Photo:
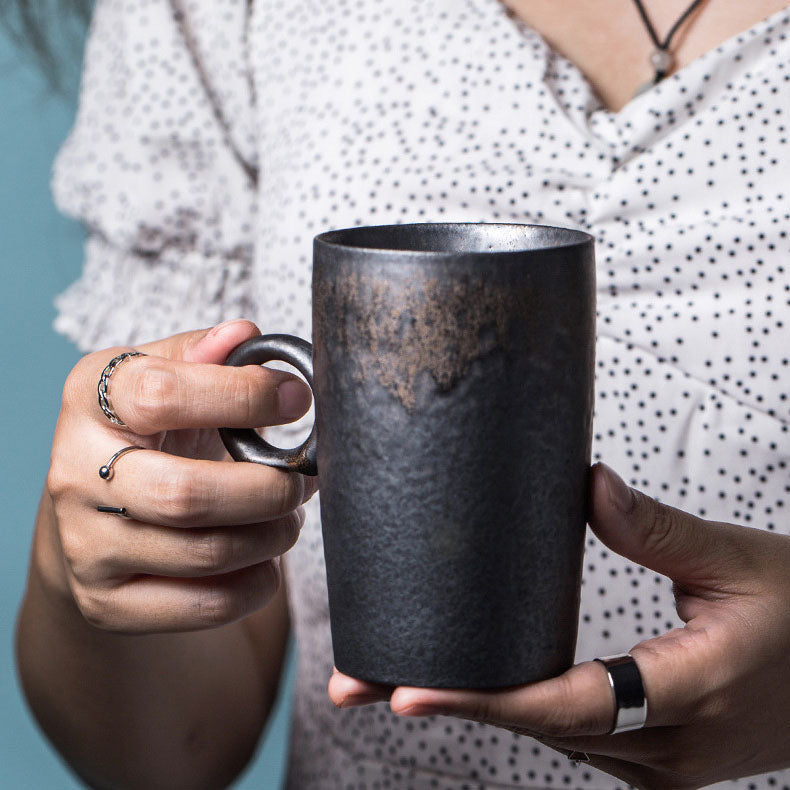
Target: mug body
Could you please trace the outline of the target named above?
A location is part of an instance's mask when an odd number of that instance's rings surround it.
[[[563,672],[573,663],[578,619],[592,425],[595,325],[594,241],[587,234],[559,228],[502,224],[427,224],[353,228],[321,234],[314,242],[313,307],[313,351],[321,512],[335,664],[345,674],[376,683],[444,687],[501,687],[543,679]]]

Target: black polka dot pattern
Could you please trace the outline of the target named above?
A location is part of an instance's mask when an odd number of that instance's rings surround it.
[[[257,0],[252,6],[240,0],[100,0],[94,21],[78,121],[58,160],[54,183],[59,205],[90,229],[84,276],[59,298],[57,326],[86,349],[145,340],[243,315],[254,317],[263,330],[310,335],[311,236],[330,227],[412,221],[511,221],[566,225],[587,230],[597,238],[599,308],[594,453],[648,494],[698,515],[789,533],[787,449],[790,276],[787,123],[790,106],[790,9],[779,13],[726,43],[615,113],[604,109],[579,71],[493,0],[436,0],[396,3],[379,0]],[[620,781],[507,731],[450,718],[400,719],[384,705],[337,711],[325,696],[332,658],[317,500],[286,567],[299,653],[288,787],[304,789],[625,788]],[[679,624],[668,580],[613,554],[588,535],[577,658],[616,653]],[[722,784],[737,789],[790,788],[790,771]]]

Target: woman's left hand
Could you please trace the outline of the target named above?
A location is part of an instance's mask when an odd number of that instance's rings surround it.
[[[448,715],[487,723],[532,736],[564,754],[586,752],[590,764],[642,789],[699,788],[718,781],[790,767],[790,537],[756,529],[704,520],[662,504],[628,487],[607,467],[599,463],[592,470],[590,527],[612,551],[673,579],[676,609],[685,626],[637,644],[629,651],[640,669],[648,703],[648,715],[644,729],[611,735],[615,709],[606,671],[599,661],[586,661],[549,680],[502,690],[457,690],[375,686],[335,672],[329,683],[329,696],[340,708],[388,699],[394,713],[407,716]]]

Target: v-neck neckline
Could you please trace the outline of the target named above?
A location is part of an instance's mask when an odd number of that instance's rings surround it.
[[[586,74],[576,63],[555,49],[537,29],[529,25],[500,0],[482,0],[494,11],[504,16],[516,33],[523,36],[525,32],[534,36],[551,57],[562,64],[579,78],[586,88],[590,96],[597,105],[588,114],[588,120],[598,115],[615,124],[632,113],[633,108],[643,104],[667,83],[688,81],[689,77],[697,71],[715,54],[723,55],[735,49],[765,30],[771,29],[785,20],[790,21],[790,4],[759,21],[750,27],[733,35],[714,47],[703,53],[656,85],[635,95],[619,109],[615,110],[605,105]]]

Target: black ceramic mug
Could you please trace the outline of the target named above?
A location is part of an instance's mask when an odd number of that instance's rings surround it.
[[[293,364],[313,387],[317,418],[309,438],[295,450],[274,449],[251,430],[222,429],[223,439],[233,457],[318,474],[334,659],[338,670],[356,678],[386,684],[443,687],[499,687],[535,681],[562,673],[573,663],[577,631],[592,423],[595,325],[594,240],[585,233],[558,228],[509,224],[419,224],[356,228],[323,233],[314,239],[313,294],[313,344],[284,334],[254,338],[234,350],[227,364],[260,364],[277,358]]]

